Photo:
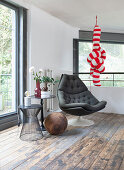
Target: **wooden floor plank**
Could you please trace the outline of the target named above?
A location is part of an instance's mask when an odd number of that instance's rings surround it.
[[[110,114],[100,113],[95,113],[90,115],[84,116],[84,119],[88,119],[93,120],[95,124],[91,126],[87,127],[76,127],[68,126],[67,131],[63,135],[57,136],[53,136],[46,132],[44,137],[42,139],[35,142],[25,142],[20,140],[19,136],[21,128],[14,127],[4,131],[0,133],[0,170],[9,170],[16,169],[23,170],[21,169],[28,170],[26,169],[35,170],[43,169],[46,170],[64,170],[68,169],[68,170],[72,169],[79,170],[77,169],[88,170],[114,170],[112,169],[119,170],[123,170],[124,168],[124,115],[119,115],[111,113]],[[78,117],[66,114],[68,119],[74,118]]]
[[[16,130],[18,131],[16,131],[13,133],[9,135],[7,135],[3,137],[2,138],[0,134],[0,144],[6,141],[7,141],[12,138],[16,138],[18,135],[19,137],[20,131]]]
[[[30,144],[30,147],[33,145],[27,142],[21,141],[21,140],[17,142],[19,143],[13,143],[15,144],[11,147],[9,147],[8,151],[5,146],[3,150],[2,148],[0,151],[0,156],[1,154],[0,159],[4,159],[5,158],[10,156],[8,155],[11,155],[17,151],[22,149],[23,148],[27,148]]]
[[[28,169],[32,168],[34,169],[42,167],[42,168],[48,164],[49,162],[54,161],[53,158],[54,158],[61,154],[68,148],[69,148],[67,144],[68,143],[65,143],[67,148],[64,147],[62,148],[59,147],[59,149],[62,149],[57,153],[56,151],[56,154],[54,150],[49,153],[51,154],[47,154],[47,153],[42,155],[42,156],[37,157],[37,159],[36,159],[32,162],[31,160],[27,160],[29,161],[28,165],[27,163],[22,165],[17,168],[21,168],[19,169],[24,168],[25,168],[27,165]],[[79,141],[74,148],[76,150],[74,150],[75,152],[80,149],[82,145],[82,148],[84,144],[85,146],[87,142],[89,146],[88,145],[88,149],[90,145],[92,148],[93,142],[93,140],[89,141],[91,140],[88,138],[86,138],[82,141],[83,140],[79,140]],[[82,143],[82,144],[80,147],[79,144],[81,141]],[[73,152],[73,147],[71,149]],[[96,142],[95,139],[94,142]],[[38,163],[38,164],[35,163],[39,162]],[[70,142],[69,140],[68,142]],[[91,144],[92,142],[92,146]],[[45,161],[45,165],[44,163]]]
[[[75,147],[77,144],[76,142],[74,145],[74,149],[73,149],[73,145],[72,147],[68,149],[69,150],[64,152],[66,153],[63,153],[55,159],[54,158],[53,156],[51,159],[50,159],[46,161],[45,160],[45,164],[43,164],[43,160],[39,160],[41,161],[37,163],[33,168],[40,167],[44,168],[47,169],[48,168],[49,170],[49,167],[54,168],[52,169],[57,169],[61,168],[65,169],[66,167],[65,168],[66,164],[66,160],[68,164],[72,166],[70,167],[74,167],[71,165],[74,164],[77,159],[79,160],[79,155],[76,155],[79,153],[79,149],[78,151],[74,150],[76,149],[78,148]],[[96,136],[96,132],[101,129],[104,132],[102,133],[100,134],[103,135],[105,131],[104,131],[103,126],[104,128],[104,122],[101,122],[100,125],[97,126],[93,129],[92,130],[90,134],[88,134],[89,141],[88,142],[89,144],[91,140],[92,141],[92,145],[91,146],[95,144],[98,140],[99,139],[92,140],[93,136]],[[82,146],[84,150],[83,151],[84,154],[87,153],[90,148],[89,146],[91,145],[86,144],[87,147],[84,147],[84,145],[82,145],[84,139],[81,140],[83,141],[79,141],[79,145],[80,143],[79,147],[81,150]],[[105,120],[106,122],[112,120],[112,117],[107,118],[109,119],[106,118]],[[59,162],[60,159],[62,163],[63,161],[63,166],[57,162]],[[69,155],[71,154],[71,158],[69,159],[68,155]],[[73,156],[72,155],[74,155],[75,156],[73,160]],[[46,166],[49,162],[49,165],[48,164],[47,168],[46,167]],[[72,149],[73,151],[73,154],[72,153]],[[51,162],[53,163],[50,163]]]
[[[51,139],[49,138],[45,138],[36,143],[36,145],[33,144],[35,143],[30,143],[26,146],[25,146],[20,149],[16,151],[11,155],[8,156],[8,157],[1,159],[0,160],[0,166],[4,169],[3,165],[4,167],[7,163],[7,166],[4,168],[7,169],[12,166],[12,168],[15,164],[19,164],[17,163],[22,161],[20,160],[24,160],[28,157],[30,157],[44,148],[45,144],[46,146],[52,143],[53,141],[54,143],[54,139],[58,137],[52,137]],[[58,139],[59,141],[59,138]]]
[[[27,159],[31,157],[33,152],[33,156],[35,154],[35,150],[37,150],[37,148],[34,148],[34,153],[32,148],[31,150],[28,148],[23,148],[24,152],[20,154],[22,154],[22,156],[21,157],[17,156],[21,153],[18,153],[18,151],[15,153],[14,153],[12,158],[10,160],[10,158],[6,160],[3,160],[4,165],[5,163],[6,162],[7,166],[6,169],[7,167],[11,167],[11,164],[13,168],[13,164],[15,166],[18,165],[19,162],[19,164],[26,161],[24,160]],[[101,118],[99,118],[99,121],[108,116],[106,115],[100,114],[101,116]],[[25,153],[31,153],[26,155],[28,155],[29,156],[25,156]],[[89,116],[91,117],[95,117],[95,113],[94,116]],[[16,165],[15,164],[14,162],[16,162]],[[59,138],[61,137],[56,137]],[[53,140],[52,142],[54,142]],[[14,156],[15,154],[15,158]],[[12,160],[13,158],[13,162]],[[7,163],[6,161],[8,161]],[[66,139],[66,136],[65,137]],[[41,151],[42,153],[42,150]]]
[[[123,160],[120,166],[119,170],[124,170],[124,158],[123,156]]]
[[[88,129],[82,128],[81,129],[73,128],[73,129],[68,131],[67,133],[63,135],[63,140],[61,141],[60,139],[60,143],[59,143],[56,145],[57,147],[54,153],[55,154],[59,152],[60,152],[60,147],[62,152],[63,148],[64,149],[66,149],[66,147],[68,147],[67,143],[68,145],[69,141],[71,141],[70,143],[71,145],[73,144],[72,141],[75,142],[76,141],[80,138],[87,135],[92,128],[90,127],[86,128]],[[24,162],[22,166],[21,164],[19,168],[24,168],[24,166],[27,167],[29,163],[30,165],[30,163],[34,162],[34,161],[33,157],[30,158],[29,156],[29,161],[28,159],[25,163]],[[42,150],[36,154],[36,155],[34,156],[38,158],[34,160],[36,161],[37,159],[39,160],[41,154],[42,156],[43,152]],[[104,120],[102,119],[107,119],[105,118],[109,116],[105,115],[102,115],[101,118],[99,116],[98,122]],[[77,134],[81,135],[76,137],[75,135],[75,139],[73,139],[75,134]],[[63,146],[63,142],[65,146],[65,148]],[[96,115],[92,116],[95,117],[95,116]],[[54,146],[49,146],[52,147]],[[97,115],[96,117],[98,117]],[[58,151],[57,149],[58,147]],[[54,144],[55,146],[55,143]],[[51,155],[52,157],[52,154]],[[44,156],[45,158],[45,155]],[[33,158],[33,161],[32,160]]]
[[[120,118],[118,122],[117,120],[116,126],[115,124],[113,128],[116,129],[119,124],[120,126],[117,131],[110,140],[107,144],[106,146],[98,156],[97,158],[89,169],[92,170],[98,170],[96,169],[104,170],[105,167],[111,156],[117,145],[123,134],[124,128],[124,119],[121,118],[121,120]]]
[[[118,170],[120,167],[122,163],[124,156],[124,134],[121,139],[120,139],[118,144],[116,148],[108,162],[105,168],[105,170],[109,170],[107,169],[112,170]],[[124,128],[123,131],[124,133]]]
[[[13,126],[13,127],[0,131],[0,135],[4,135],[8,133],[10,133],[14,131],[16,131],[14,130],[18,127],[17,126]]]
[[[90,169],[90,167],[97,158],[99,154],[100,152],[101,154],[101,152],[108,143],[108,141],[104,141],[101,145],[98,145],[91,149],[88,155],[87,154],[87,158],[86,156],[83,161],[83,158],[80,163],[77,167],[78,169],[78,167],[84,169]],[[119,140],[122,136],[124,133],[124,131],[119,129],[120,130],[117,130],[115,134],[114,133],[113,137],[114,139],[117,135],[117,140]],[[103,168],[101,167],[100,167],[100,170]]]
[[[5,136],[4,134],[0,134],[0,141],[1,139],[0,144],[0,149],[4,146],[9,144],[10,143],[16,142],[14,141],[19,139],[20,132],[21,130],[21,126],[19,127],[17,127],[12,130],[12,132],[9,132],[9,131],[5,133]]]

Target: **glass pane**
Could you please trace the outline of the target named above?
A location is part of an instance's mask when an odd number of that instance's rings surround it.
[[[101,46],[104,50],[105,48],[107,58],[106,58],[105,62],[104,66],[105,64],[105,72],[123,72],[124,64],[124,44],[117,44],[105,43],[101,43]],[[91,54],[92,50],[92,43],[90,42],[79,42],[79,72],[89,72],[90,68],[89,64],[87,62],[87,58],[90,52]]]
[[[7,7],[0,4],[0,26],[6,28],[11,29],[15,29],[15,27],[13,27],[13,18],[14,20],[13,16],[15,12],[15,11]]]
[[[15,28],[15,12],[14,10],[4,6],[0,4],[0,115],[2,115],[11,112],[15,112],[16,110],[16,68],[16,61],[15,57],[16,52],[15,45],[16,38],[15,35],[16,35]]]
[[[115,74],[114,77],[115,80],[123,80],[124,82],[124,74]]]
[[[79,42],[79,72],[89,72],[90,68],[89,64],[87,63],[87,59],[88,55],[92,50],[92,43],[88,42]]]
[[[124,74],[115,74],[114,77],[115,82],[114,80],[114,86],[117,87],[124,87]]]
[[[83,81],[83,83],[87,86],[93,86],[93,82],[91,81]]]
[[[85,80],[90,80],[91,78],[90,74],[79,74],[79,76],[82,81]]]
[[[93,85],[92,78],[89,74],[79,74],[79,78],[83,81],[85,85],[89,86]]]
[[[115,81],[114,84],[115,87],[124,87],[124,81]]]
[[[105,43],[101,43],[101,47],[106,50],[107,57],[105,61],[106,72],[123,72],[124,62],[124,45],[122,44],[115,44]]]
[[[113,80],[113,74],[100,74],[100,80],[105,80],[105,81],[109,80]]]
[[[112,87],[113,85],[113,81],[112,81],[106,80],[108,81],[101,81],[101,86],[108,87]]]

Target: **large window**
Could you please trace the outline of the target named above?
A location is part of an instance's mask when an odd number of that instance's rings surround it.
[[[2,130],[12,126],[17,125],[17,118],[20,119],[17,115],[18,111],[18,105],[23,104],[23,95],[27,88],[27,34],[27,9],[24,8],[14,3],[10,3],[7,1],[0,1],[0,130]]]
[[[4,5],[0,4],[0,115],[4,115],[4,114],[12,112],[16,112],[16,94],[17,90],[16,81],[16,71],[17,73],[16,67],[17,63],[16,54],[16,50],[17,46],[16,45],[16,13],[14,9],[11,9],[11,8]]]
[[[105,66],[105,71],[104,73],[100,75],[100,78],[102,86],[109,86],[124,87],[124,44],[120,43],[102,42],[101,41],[101,46],[104,50],[105,48],[107,58],[106,59],[104,64]],[[90,65],[87,62],[87,58],[90,52],[92,52],[92,41],[86,41],[78,40],[77,43],[77,50],[78,50],[77,54],[78,56],[76,57],[78,61],[77,64],[79,77],[88,85],[93,85],[92,80],[92,78],[89,73],[90,69]]]

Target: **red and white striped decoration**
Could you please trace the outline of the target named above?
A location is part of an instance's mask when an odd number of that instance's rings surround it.
[[[91,66],[90,70],[90,74],[93,78],[93,84],[96,86],[101,86],[100,79],[100,73],[104,72],[105,70],[104,61],[106,58],[106,54],[105,50],[104,50],[100,47],[100,43],[101,29],[97,24],[97,15],[96,17],[96,24],[93,31],[93,49],[91,53],[89,55],[87,59],[87,61],[90,65]]]

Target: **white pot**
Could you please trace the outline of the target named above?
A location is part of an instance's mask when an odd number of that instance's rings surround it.
[[[27,106],[31,106],[31,97],[24,97],[24,105]]]
[[[51,93],[50,91],[41,91],[41,97],[50,97]]]

